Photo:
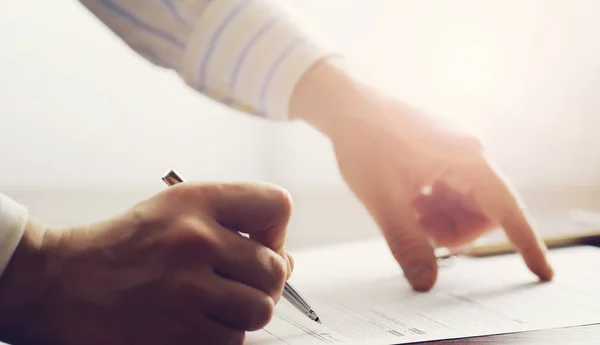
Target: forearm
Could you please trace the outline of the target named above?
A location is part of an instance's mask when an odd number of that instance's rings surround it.
[[[361,87],[347,72],[343,65],[344,61],[337,58],[323,60],[315,65],[302,76],[295,89],[290,102],[290,118],[304,120],[324,134],[331,135],[351,109],[353,103],[357,101],[355,97],[360,94]]]
[[[342,135],[352,135],[359,131],[364,135],[373,131],[366,131],[367,127],[374,129],[393,132],[396,137],[401,138],[403,143],[409,145],[414,138],[426,136],[440,126],[449,126],[442,119],[431,115],[407,103],[400,101],[362,79],[348,67],[347,62],[337,56],[320,61],[316,64],[303,75],[293,93],[290,104],[290,118],[302,119],[333,140]]]
[[[303,75],[293,93],[290,104],[290,118],[304,120],[321,132],[331,138],[335,137],[338,133],[352,131],[354,127],[363,124],[371,118],[375,118],[375,114],[385,101],[382,95],[354,75],[342,58],[335,57],[320,61]]]

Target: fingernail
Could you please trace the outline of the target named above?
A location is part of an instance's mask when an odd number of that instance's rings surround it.
[[[411,285],[415,290],[420,291],[426,291],[430,290],[433,286],[435,282],[436,278],[435,272],[429,265],[425,264],[415,264],[406,270],[405,274]]]

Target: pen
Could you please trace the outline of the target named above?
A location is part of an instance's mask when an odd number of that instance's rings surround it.
[[[588,231],[590,232],[574,233],[576,234],[542,237],[542,240],[548,249],[555,249],[579,245],[595,245],[600,243],[600,231]],[[466,256],[473,257],[485,257],[513,253],[517,252],[513,244],[505,241],[501,242],[494,242],[486,243],[485,241],[481,241],[463,254]]]
[[[291,304],[297,309],[310,319],[318,323],[321,323],[318,316],[307,302],[291,285],[286,282],[284,286],[283,297]],[[174,170],[170,170],[162,179],[168,186],[172,186],[179,183],[183,183],[184,181]]]

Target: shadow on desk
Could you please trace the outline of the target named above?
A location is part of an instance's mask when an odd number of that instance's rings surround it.
[[[600,345],[600,324],[592,325],[539,331],[497,335],[493,336],[479,337],[463,339],[430,342],[418,343],[419,344],[446,345],[494,345],[498,344],[531,345],[551,345],[555,344],[568,345]]]

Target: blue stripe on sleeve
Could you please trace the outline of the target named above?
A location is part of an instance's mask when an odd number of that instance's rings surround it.
[[[232,91],[235,90],[239,76],[239,72],[244,61],[247,56],[250,49],[258,40],[261,37],[272,27],[273,27],[275,23],[279,22],[282,18],[276,17],[264,23],[261,27],[255,34],[246,44],[242,49],[236,59],[230,78],[229,84]]]
[[[247,1],[243,1],[235,7],[229,11],[229,12],[222,20],[210,39],[207,48],[201,61],[199,72],[198,82],[197,89],[201,92],[205,88],[206,78],[206,72],[208,65],[209,61],[213,55],[215,48],[217,42],[224,30],[231,21],[244,9],[251,4]]]
[[[98,0],[98,2],[114,12],[127,19],[131,21],[135,26],[167,41],[178,47],[183,48],[185,47],[185,44],[170,34],[152,26],[146,23],[145,23],[133,14],[124,9],[123,9],[118,6],[111,0]]]
[[[260,92],[259,99],[259,103],[262,109],[266,109],[266,97],[268,89],[271,83],[273,77],[277,70],[283,62],[289,55],[292,51],[306,41],[306,37],[299,37],[294,40],[282,51],[281,55],[276,59],[267,73],[261,87]]]
[[[192,24],[185,18],[184,18],[180,12],[180,10],[173,2],[173,0],[162,0],[166,7],[168,7],[170,11],[178,22],[185,25],[192,28]]]

